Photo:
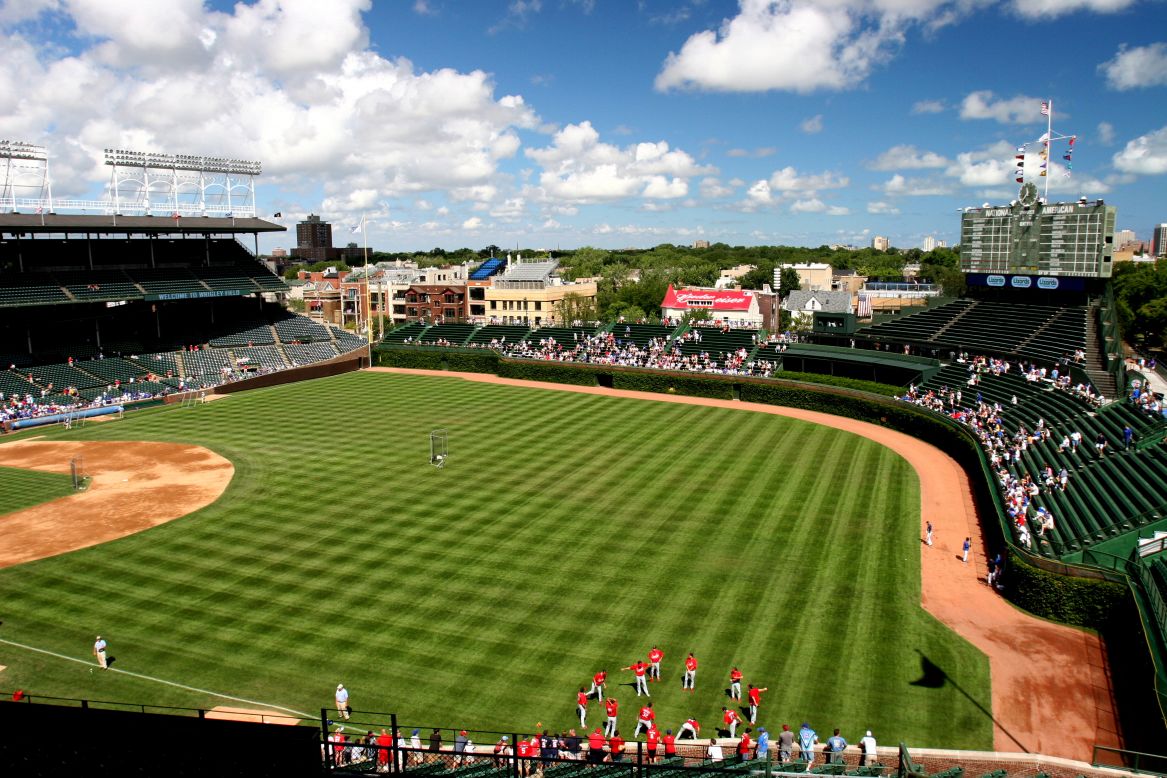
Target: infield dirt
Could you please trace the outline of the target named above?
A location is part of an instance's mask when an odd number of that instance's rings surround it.
[[[19,564],[114,540],[187,515],[215,501],[224,492],[234,473],[232,462],[200,446],[153,442],[105,441],[86,442],[29,440],[0,445],[0,465],[68,474],[72,457],[81,456],[84,474],[92,478],[86,490],[0,517],[0,568]]]

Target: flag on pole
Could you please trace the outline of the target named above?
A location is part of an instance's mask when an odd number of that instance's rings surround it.
[[[172,213],[172,218],[176,220],[177,221],[180,217],[180,212],[176,211]]]
[[[1040,111],[1042,116],[1050,116],[1051,101],[1042,101]]]
[[[1024,183],[1024,179],[1023,176],[1019,176],[1014,180],[1018,183]]]
[[[861,292],[858,296],[858,314],[859,318],[869,318],[872,314],[872,308],[870,296]]]
[[[361,233],[363,228],[363,219],[362,222],[357,224],[352,227],[352,233]]]
[[[273,218],[282,218],[282,212],[276,212],[273,216]]]

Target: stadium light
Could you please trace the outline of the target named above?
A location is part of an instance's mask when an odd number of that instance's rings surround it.
[[[0,158],[11,159],[19,159],[39,161],[47,161],[48,156],[46,147],[35,144],[20,141],[0,140]]]
[[[142,152],[120,149],[105,149],[105,165],[139,167],[160,169],[187,170],[197,172],[233,174],[255,176],[262,174],[261,162],[226,158],[184,154],[168,154],[156,152]]]

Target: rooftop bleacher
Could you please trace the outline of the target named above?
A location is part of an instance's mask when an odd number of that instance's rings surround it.
[[[420,343],[435,344],[441,341],[447,342],[451,345],[458,346],[464,344],[476,328],[476,325],[451,323],[443,323],[430,326],[419,338]]]
[[[504,259],[491,257],[484,262],[470,274],[469,280],[484,280],[500,272],[505,269],[506,263]]]
[[[756,345],[757,330],[747,329],[725,329],[721,327],[700,326],[692,328],[676,340],[683,355],[687,355],[704,352],[714,355],[734,352],[744,349],[748,352],[752,351]]]
[[[652,339],[668,339],[677,328],[672,326],[647,324],[621,323],[615,323],[611,331],[618,341],[623,342],[631,341],[641,348],[645,348]]]
[[[468,344],[487,345],[493,341],[502,342],[518,342],[525,338],[530,328],[524,325],[507,325],[491,324],[478,328],[467,342]]]

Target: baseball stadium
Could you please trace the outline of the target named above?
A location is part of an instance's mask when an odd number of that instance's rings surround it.
[[[289,310],[287,283],[260,261],[257,236],[284,228],[255,214],[255,162],[109,152],[111,167],[192,171],[235,197],[152,200],[153,190],[85,206],[13,200],[0,217],[0,327],[5,434],[0,439],[0,691],[6,732],[0,759],[16,775],[271,775],[391,773],[434,777],[816,774],[1088,778],[1167,770],[1167,503],[1167,418],[1152,411],[1161,377],[1127,367],[1109,279],[1113,205],[1046,206],[1049,220],[1082,219],[1076,256],[1061,267],[1035,237],[1036,265],[993,253],[991,231],[1042,210],[1043,202],[962,214],[966,295],[869,319],[822,314],[804,337],[694,319],[528,325],[470,318],[405,322],[375,339],[371,315],[351,330]],[[660,671],[638,682],[655,647]]]

